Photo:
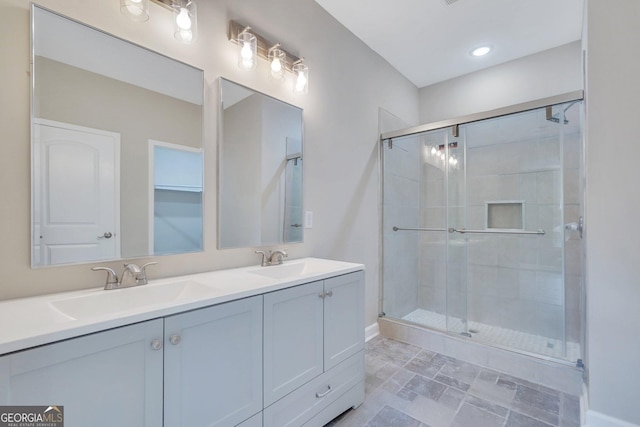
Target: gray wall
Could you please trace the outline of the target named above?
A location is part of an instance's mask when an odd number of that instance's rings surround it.
[[[583,89],[581,61],[581,45],[578,41],[515,60],[420,89],[420,123],[426,123],[494,109],[577,90]]]
[[[640,406],[637,401],[640,394],[640,340],[637,336],[640,319],[640,229],[637,224],[640,207],[640,199],[638,195],[640,146],[637,137],[640,61],[635,54],[640,36],[637,23],[640,12],[640,3],[636,0],[617,0],[614,8],[609,2],[589,0],[587,8],[588,17],[587,36],[587,182],[586,191],[587,213],[586,220],[588,362],[590,383],[589,392],[590,405],[589,426],[608,426],[598,415],[603,414],[640,425]]]
[[[152,278],[258,264],[253,248],[217,250],[216,155],[218,78],[222,76],[304,109],[305,152],[304,169],[305,209],[314,212],[314,227],[305,231],[305,243],[286,245],[291,258],[314,256],[366,264],[366,325],[374,323],[378,312],[378,175],[377,160],[378,112],[380,107],[392,112],[408,123],[417,123],[418,90],[413,85],[330,16],[312,0],[236,0],[202,1],[198,3],[199,37],[193,45],[183,45],[175,40],[171,31],[171,14],[161,7],[151,3],[151,19],[143,24],[130,22],[120,13],[118,0],[38,0],[39,4],[204,70],[206,91],[204,142],[205,158],[205,221],[204,252],[156,258],[161,263],[148,271]],[[0,0],[0,23],[6,36],[0,40],[0,94],[0,134],[3,142],[0,148],[0,182],[3,198],[0,208],[0,232],[5,243],[0,246],[1,299],[100,286],[104,277],[89,270],[90,265],[30,269],[30,199],[29,62],[29,4],[23,0]],[[268,64],[261,59],[254,72],[244,72],[237,67],[236,45],[226,39],[229,18],[250,25],[266,38],[279,41],[294,54],[305,57],[310,68],[310,90],[306,96],[293,95],[290,84],[278,85],[268,80]],[[361,72],[347,73],[341,64],[355,64]],[[121,270],[121,262],[102,264]]]

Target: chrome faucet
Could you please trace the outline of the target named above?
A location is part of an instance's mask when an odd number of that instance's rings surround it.
[[[284,250],[274,250],[271,254],[269,260],[269,265],[279,265],[283,263],[283,259],[288,256],[287,252]]]
[[[107,277],[104,289],[109,290],[144,285],[148,283],[148,280],[146,274],[146,267],[157,264],[157,262],[148,262],[139,267],[135,264],[124,264],[124,270],[120,280],[118,279],[118,275],[113,269],[106,267],[95,267],[90,270],[97,271],[107,271]]]
[[[263,267],[283,264],[283,259],[289,256],[285,250],[276,250],[272,251],[270,250],[266,251],[256,250],[255,253],[261,255],[261,266]]]

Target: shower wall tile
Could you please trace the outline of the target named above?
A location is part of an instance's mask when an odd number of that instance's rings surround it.
[[[564,174],[564,204],[577,204],[580,202],[579,179],[579,169],[565,169]]]
[[[468,242],[468,262],[479,265],[498,266],[499,251],[500,249],[498,242],[498,240],[485,237],[474,238]]]
[[[446,212],[444,207],[428,207],[422,209],[422,219],[420,223],[422,227],[431,228],[445,228],[446,224]]]
[[[567,340],[573,342],[581,342],[581,333],[582,317],[580,314],[582,311],[582,305],[583,297],[581,284],[582,280],[581,276],[567,275],[565,281],[565,290],[566,322]]]
[[[563,264],[562,259],[562,247],[556,247],[552,248],[538,248],[538,267],[539,271],[563,272],[562,271]]]
[[[543,139],[537,142],[537,169],[543,169],[560,168],[560,142],[558,138],[554,137],[555,138]]]
[[[420,308],[442,314],[446,314],[446,291],[444,287],[421,287],[419,290],[419,304]]]
[[[507,268],[498,268],[498,276],[496,284],[496,294],[508,298],[517,298],[519,293],[519,270],[515,269]]]
[[[564,142],[564,167],[570,169],[579,169],[581,161],[581,152],[582,138],[580,133],[572,133],[574,134],[565,135]]]
[[[515,200],[520,199],[519,175],[513,174],[507,175],[498,175],[498,184],[496,197],[497,198],[493,200]]]
[[[420,193],[420,185],[419,181],[396,175],[386,175],[384,190],[385,192],[385,204],[390,204],[420,208],[420,203],[419,195]]]
[[[560,193],[559,189],[560,181],[560,175],[559,171],[545,171],[537,173],[537,192],[536,196],[538,204],[559,205],[560,199]]]
[[[505,308],[504,304],[508,303],[508,300],[498,297],[481,294],[469,294],[469,307],[468,318],[469,320],[496,326],[510,327],[502,323],[502,319],[504,315],[502,312]]]
[[[433,207],[444,206],[445,202],[445,196],[444,185],[435,185],[423,186],[422,192],[423,198],[423,207]],[[418,198],[417,202],[421,201]]]
[[[517,175],[519,180],[519,198],[526,201],[526,204],[533,204],[537,203],[537,173],[522,173]]]
[[[580,276],[582,273],[582,245],[581,241],[577,239],[566,241],[565,246],[565,264],[566,274],[576,276]]]
[[[423,176],[426,180],[427,186],[428,185],[435,184],[439,182],[444,182],[444,178],[445,176],[444,171],[444,167],[431,164],[424,161],[422,169]]]

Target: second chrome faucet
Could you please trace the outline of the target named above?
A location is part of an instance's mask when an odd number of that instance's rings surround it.
[[[284,250],[276,250],[272,251],[270,250],[266,251],[256,250],[255,253],[261,255],[261,266],[263,267],[283,264],[283,260],[288,256],[287,252]]]
[[[124,270],[120,280],[118,279],[118,275],[113,269],[106,267],[95,267],[91,269],[94,271],[107,271],[107,277],[104,289],[109,290],[144,285],[148,283],[146,272],[146,267],[157,264],[157,262],[148,262],[139,267],[135,264],[130,263],[124,265]]]

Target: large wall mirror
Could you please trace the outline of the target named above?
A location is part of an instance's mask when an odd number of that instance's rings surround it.
[[[202,143],[204,80],[203,71],[33,5],[32,12],[33,55],[32,144],[32,267],[201,251],[203,247],[203,160]]]
[[[218,155],[219,161],[218,170],[219,184],[218,195],[219,223],[218,242],[220,248],[252,247],[288,243],[303,242],[303,212],[302,195],[303,139],[302,110],[296,107],[222,78],[220,84],[220,109]]]

